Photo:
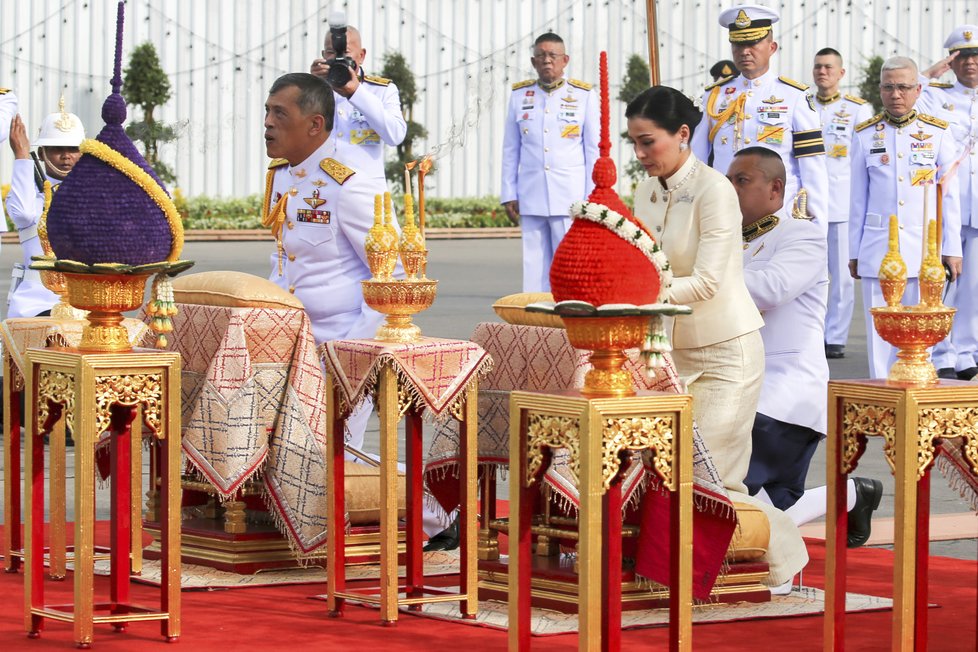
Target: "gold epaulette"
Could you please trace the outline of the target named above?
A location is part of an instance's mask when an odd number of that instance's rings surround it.
[[[930,82],[928,87],[940,88],[945,89],[952,88],[953,84],[949,83],[937,82]]]
[[[8,88],[4,88],[0,87],[0,95],[3,95],[8,93],[12,90]]]
[[[848,94],[844,94],[844,98],[856,104],[862,105],[867,103],[867,100],[864,99],[857,96],[852,95]]]
[[[923,122],[937,127],[945,130],[948,126],[950,124],[946,121],[933,116],[927,115],[929,114],[918,113],[918,119]]]
[[[320,168],[340,185],[344,184],[347,179],[353,175],[356,171],[331,158],[325,158],[320,163]]]
[[[593,84],[588,83],[580,80],[568,78],[567,81],[570,85],[583,90],[588,91],[593,88]]]
[[[378,76],[370,75],[365,75],[363,79],[366,82],[378,85],[385,86],[389,85],[392,81],[390,79],[384,78]]]
[[[805,84],[791,79],[784,76],[779,76],[778,80],[785,84],[793,87],[799,90],[803,91],[807,91],[809,88],[809,86]]]
[[[280,167],[284,165],[288,165],[288,160],[284,158],[276,158],[272,159],[268,165],[268,169],[274,169]]]
[[[854,129],[857,133],[858,132],[868,127],[878,123],[883,120],[884,114],[881,112],[871,118],[864,121],[856,125]]]
[[[536,83],[536,80],[533,79],[523,80],[524,81],[517,82],[512,85],[512,90],[516,90],[530,86]]]
[[[726,83],[735,78],[735,75],[731,75],[729,76],[720,78],[713,83],[706,86],[704,90],[710,91],[714,88],[721,86]]]

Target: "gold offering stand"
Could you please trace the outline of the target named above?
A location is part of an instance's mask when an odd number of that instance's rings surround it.
[[[28,349],[25,382],[28,408],[25,465],[25,549],[25,624],[29,638],[39,637],[45,618],[73,623],[74,638],[78,647],[91,647],[95,623],[110,623],[121,632],[129,621],[161,620],[161,635],[174,642],[180,635],[180,354],[151,350],[132,350],[121,312],[137,309],[143,302],[146,282],[154,272],[174,274],[193,265],[189,260],[140,266],[105,264],[88,265],[46,257],[34,261],[34,269],[64,273],[69,304],[88,313],[78,349],[58,348]],[[43,437],[61,420],[71,427],[76,443],[74,553],[74,602],[67,604],[48,604],[44,597],[44,454]],[[138,413],[153,435],[163,479],[160,504],[161,521],[165,522],[162,537],[162,574],[158,609],[130,602],[129,581],[140,553],[134,553],[133,529],[139,525],[132,513],[140,499],[141,480],[134,479],[132,423]],[[94,600],[95,448],[104,432],[108,432],[111,470],[110,545],[110,588],[107,602]]]
[[[670,492],[670,650],[691,650],[692,576],[692,397],[685,394],[634,391],[629,373],[622,368],[626,349],[640,347],[646,341],[650,320],[664,315],[690,312],[687,307],[664,305],[606,311],[573,301],[560,304],[535,304],[526,310],[562,315],[573,347],[591,350],[592,370],[586,375],[583,389],[558,392],[513,391],[510,400],[510,448],[509,649],[528,650],[531,643],[530,627],[533,502],[536,484],[547,467],[553,449],[566,448],[570,455],[570,467],[579,480],[580,504],[576,535],[578,543],[579,650],[617,650],[621,647],[622,499],[620,476],[633,451],[651,450],[654,469]]]
[[[928,229],[928,255],[924,257],[919,275],[921,303],[913,306],[900,305],[906,282],[906,266],[899,254],[896,216],[890,221],[890,249],[882,263],[879,276],[887,306],[871,309],[875,328],[882,338],[898,348],[897,358],[886,380],[829,381],[828,408],[826,571],[824,650],[844,649],[847,535],[846,482],[865,450],[867,437],[883,437],[883,452],[895,478],[894,596],[891,650],[927,649],[927,584],[929,527],[930,472],[935,456],[935,444],[942,439],[961,438],[973,472],[978,473],[978,383],[938,379],[927,350],[948,335],[955,310],[940,303],[945,274],[937,253],[935,224],[931,222]]]
[[[478,606],[476,554],[477,434],[477,379],[469,379],[463,403],[453,416],[461,422],[462,438],[460,444],[463,460],[460,476],[461,502],[459,515],[461,548],[459,589],[455,592],[424,585],[421,520],[422,474],[422,406],[416,404],[390,364],[383,365],[378,376],[376,404],[380,420],[381,511],[380,522],[380,587],[348,587],[345,579],[343,521],[345,501],[342,490],[333,491],[327,514],[327,555],[328,565],[327,606],[331,617],[341,616],[346,599],[379,605],[382,624],[395,624],[400,605],[419,610],[424,603],[460,602],[463,618],[475,618]],[[370,307],[387,316],[375,334],[375,341],[409,345],[421,340],[420,328],[411,323],[412,316],[430,307],[435,297],[437,282],[425,277],[427,253],[423,234],[414,224],[413,197],[405,194],[405,227],[399,239],[391,222],[390,193],[383,197],[385,218],[381,223],[381,196],[375,199],[375,223],[368,233],[365,246],[372,279],[362,281],[364,300]],[[336,374],[327,363],[327,395],[328,433],[327,476],[334,487],[343,486],[343,435],[345,418],[340,412]],[[403,588],[398,574],[397,535],[398,528],[396,487],[397,423],[405,417],[406,459],[406,529],[405,575]],[[400,256],[407,279],[392,278]]]

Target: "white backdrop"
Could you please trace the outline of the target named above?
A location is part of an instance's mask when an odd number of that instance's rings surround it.
[[[432,179],[432,194],[462,196],[498,194],[503,112],[510,83],[533,76],[528,51],[536,35],[551,29],[565,38],[571,61],[566,74],[596,83],[598,51],[608,49],[614,97],[630,54],[648,56],[644,0],[350,0],[338,3],[363,33],[367,71],[379,71],[384,51],[402,51],[417,76],[421,99],[414,116],[430,133],[416,152],[442,145],[439,173]],[[154,43],[173,85],[173,98],[156,117],[185,124],[179,141],[163,149],[163,157],[175,166],[183,193],[231,196],[261,192],[265,158],[262,137],[263,102],[272,80],[286,71],[306,71],[321,48],[332,3],[312,0],[128,0],[124,55],[144,40]],[[115,7],[114,0],[0,0],[0,86],[15,88],[32,137],[44,115],[56,109],[59,94],[64,91],[70,109],[81,117],[93,136],[101,126],[99,108],[110,87]],[[941,56],[943,39],[956,24],[978,22],[978,5],[961,0],[767,0],[782,10],[775,34],[782,47],[775,61],[780,73],[808,82],[812,54],[824,45],[837,48],[847,59],[849,85],[856,86],[859,66],[870,55],[904,54],[929,63]],[[728,0],[662,0],[658,2],[662,82],[698,96],[713,61],[729,57],[729,43],[715,19]],[[11,153],[5,144],[0,155],[0,181],[9,181]],[[623,130],[622,104],[612,103],[612,131]],[[617,140],[613,151],[621,166],[631,158],[630,150]]]

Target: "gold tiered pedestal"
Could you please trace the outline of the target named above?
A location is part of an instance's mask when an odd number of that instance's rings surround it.
[[[84,330],[79,348],[86,351],[111,352],[123,352],[132,350],[126,330],[122,325],[123,312],[139,309],[143,302],[146,283],[151,274],[122,274],[114,275],[65,273],[68,303],[76,308],[88,311],[88,324]]]
[[[374,338],[384,342],[403,343],[417,342],[421,337],[421,329],[412,323],[412,316],[430,307],[435,299],[438,281],[432,280],[381,280],[373,279],[361,281],[364,300],[371,308],[385,315],[385,321],[378,329]]]
[[[943,306],[927,307],[922,305],[914,306],[896,306],[870,308],[874,325],[881,338],[898,349],[897,360],[889,371],[888,380],[895,382],[922,384],[933,384],[937,382],[937,374],[929,354],[928,349],[944,339],[950,332],[956,309]]]
[[[39,637],[45,618],[73,623],[74,639],[79,648],[92,645],[94,623],[111,623],[121,631],[129,621],[160,620],[162,636],[174,642],[180,632],[180,354],[150,351],[126,353],[89,353],[74,349],[29,349],[25,379],[28,410],[24,482],[31,488],[25,493],[25,626],[30,637]],[[71,425],[76,444],[74,521],[75,558],[73,603],[65,606],[45,603],[43,575],[44,495],[44,434],[61,419]],[[154,435],[153,446],[158,446],[162,473],[160,514],[165,526],[162,537],[163,563],[159,610],[133,604],[129,600],[133,502],[138,503],[141,484],[133,483],[131,460],[132,421],[138,413]],[[101,433],[109,431],[112,474],[110,525],[111,535],[109,601],[95,602],[93,575],[93,546],[95,502],[95,447]]]
[[[935,456],[935,442],[940,438],[964,438],[968,444],[964,447],[974,473],[978,474],[978,383],[940,380],[929,386],[898,384],[880,380],[830,381],[828,388],[828,434],[827,467],[828,502],[826,538],[826,576],[824,642],[825,651],[845,649],[846,546],[848,525],[846,495],[847,476],[854,472],[865,449],[867,436],[883,437],[883,452],[895,478],[894,598],[891,649],[903,651],[927,649],[927,568],[929,537],[930,470]]]
[[[563,317],[570,343],[576,348],[593,351],[589,359],[592,369],[587,372],[581,394],[590,397],[622,397],[635,395],[630,372],[622,368],[626,361],[625,349],[639,348],[645,339],[650,321],[649,316],[632,316],[568,317]]]
[[[621,520],[622,496],[619,475],[623,457],[632,451],[650,449],[654,454],[654,467],[670,494],[670,650],[691,650],[692,576],[692,397],[684,394],[649,392],[617,398],[593,398],[571,389],[564,392],[511,392],[510,410],[509,650],[529,650],[531,641],[530,626],[532,538],[531,533],[533,493],[554,448],[567,448],[580,485],[579,540],[579,650],[619,650],[621,641]]]

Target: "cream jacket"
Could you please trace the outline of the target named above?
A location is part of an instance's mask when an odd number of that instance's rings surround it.
[[[671,192],[664,194],[659,177],[650,178],[640,183],[635,192],[635,212],[659,242],[670,263],[674,276],[669,298],[672,303],[688,305],[693,311],[691,315],[675,317],[670,339],[674,348],[697,348],[728,340],[761,328],[763,321],[745,286],[742,264],[742,218],[736,192],[725,176],[691,156],[666,183]]]

